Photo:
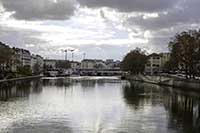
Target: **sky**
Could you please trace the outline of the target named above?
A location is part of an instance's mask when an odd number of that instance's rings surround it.
[[[65,55],[64,50],[69,49],[74,49],[74,60],[82,60],[85,52],[85,58],[110,59],[109,58],[120,60],[126,55],[126,53],[138,47],[150,53],[157,52],[168,52],[168,43],[176,34],[188,29],[198,29],[200,26],[200,0],[0,0],[0,41],[4,42],[13,47],[17,47],[30,50],[33,54],[37,54],[41,55],[45,58],[64,59]],[[71,59],[71,53],[68,51],[68,59]]]

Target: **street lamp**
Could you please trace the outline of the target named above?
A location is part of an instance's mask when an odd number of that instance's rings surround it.
[[[67,62],[67,50],[68,52],[67,48],[64,52],[65,52],[65,59]]]
[[[73,62],[74,52],[73,54],[74,50],[75,49],[70,49],[72,50],[68,50],[72,53],[72,60]]]
[[[61,49],[61,51],[65,53],[64,57],[65,55],[64,60],[68,61],[67,60],[67,52],[70,50],[66,49]]]
[[[86,55],[86,53],[83,53],[83,61],[85,59]]]

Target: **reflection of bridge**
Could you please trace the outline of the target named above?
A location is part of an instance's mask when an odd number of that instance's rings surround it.
[[[87,75],[92,76],[90,75],[95,76],[110,76],[121,75],[122,73],[123,72],[119,69],[80,69],[80,75]]]

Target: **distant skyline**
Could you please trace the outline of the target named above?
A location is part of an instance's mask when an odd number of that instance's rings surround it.
[[[198,0],[0,0],[0,41],[4,42],[13,47],[23,48],[31,51],[32,53],[41,55],[45,58],[49,58],[64,59],[64,49],[75,49],[74,56],[74,60],[79,60],[83,59],[83,53],[87,53],[85,58],[92,58],[103,59],[112,58],[116,60],[121,60],[126,53],[137,47],[144,49],[149,53],[156,52],[164,52],[168,51],[168,43],[175,34],[184,30],[200,28],[200,7],[199,9],[200,1]],[[71,57],[70,53],[68,56]]]

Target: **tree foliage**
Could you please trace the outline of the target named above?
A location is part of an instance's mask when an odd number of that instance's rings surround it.
[[[12,57],[14,53],[12,49],[8,46],[1,42],[0,43],[0,65],[4,64],[7,65],[11,62]]]
[[[145,52],[138,48],[136,48],[136,49],[129,52],[124,58],[121,65],[122,70],[126,71],[130,71],[132,74],[136,74],[141,73],[144,71],[146,62],[147,62],[147,57],[145,53]]]
[[[200,31],[194,30],[188,30],[190,31],[185,31],[179,34],[178,34],[170,41],[169,46],[171,53],[171,58],[174,60],[173,63],[176,63],[177,66],[182,66],[182,67],[186,74],[186,77],[194,78],[196,73],[197,73],[196,65],[199,63],[200,59]]]
[[[32,72],[30,66],[18,66],[17,69],[17,73],[22,76],[31,76],[32,74]]]
[[[36,62],[33,66],[33,73],[37,75],[40,74],[40,66],[38,62]]]

